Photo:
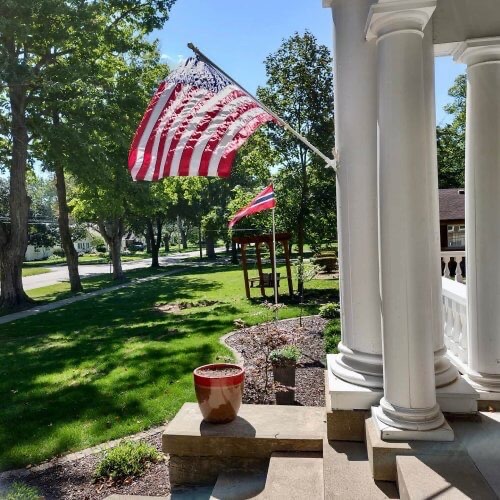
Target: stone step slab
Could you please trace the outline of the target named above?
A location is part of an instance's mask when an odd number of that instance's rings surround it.
[[[470,499],[493,500],[498,498],[488,484],[470,457],[466,456],[457,457],[441,456],[418,455],[414,456],[400,456],[396,457],[398,483],[401,500],[422,500],[427,499],[452,500],[463,500]]]
[[[323,455],[323,468],[325,495],[325,499],[354,500],[380,500],[390,498],[400,498],[395,482],[377,481],[373,479],[365,443],[342,441],[325,441]]]
[[[266,481],[266,473],[235,471],[221,473],[218,478],[210,497],[210,500],[239,500],[262,499]]]
[[[303,500],[305,499],[324,500],[323,458],[321,453],[306,453],[308,452],[296,453],[278,452],[272,454],[270,462],[263,497],[258,497],[267,500]]]
[[[163,451],[171,455],[204,457],[208,456],[231,457],[270,457],[274,451],[304,451],[321,452],[326,420],[324,408],[315,407],[257,405],[243,404],[236,419],[232,423],[215,425],[204,422],[197,403],[185,403],[181,409],[167,427],[163,435]]]

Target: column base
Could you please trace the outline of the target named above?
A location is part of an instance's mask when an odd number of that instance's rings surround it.
[[[439,410],[439,417],[432,421],[418,424],[411,422],[389,418],[383,410],[381,406],[377,407],[372,407],[372,420],[379,436],[382,440],[391,441],[440,441],[449,442],[454,440],[454,432],[445,419]],[[402,428],[403,424],[406,428]]]
[[[472,387],[477,390],[482,392],[493,393],[500,393],[500,375],[485,374],[469,370],[465,377]],[[486,399],[482,397],[481,399]]]
[[[436,388],[444,387],[456,381],[459,377],[459,373],[457,369],[446,356],[447,349],[448,348],[444,347],[434,352],[434,362],[435,380],[435,384]]]
[[[338,355],[327,354],[327,366],[325,384],[327,409],[332,410],[370,410],[372,406],[377,406],[383,395],[383,388],[370,388],[347,382],[337,377],[333,372],[332,368]],[[442,412],[464,414],[476,413],[478,409],[477,402],[479,395],[464,378],[459,376],[456,380],[436,390],[436,398]],[[500,399],[500,393],[495,393]],[[486,398],[482,399],[494,399],[494,397]]]
[[[347,382],[364,387],[379,389],[383,389],[383,363],[381,354],[370,354],[350,349],[340,342],[338,346],[339,354],[332,357],[330,369],[335,376]]]

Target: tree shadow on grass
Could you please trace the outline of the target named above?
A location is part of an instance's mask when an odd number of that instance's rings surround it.
[[[211,362],[216,354],[225,351],[218,341],[221,329],[228,328],[227,314],[235,311],[234,307],[225,304],[220,316],[201,311],[188,316],[157,318],[152,313],[152,305],[160,300],[191,299],[203,292],[217,289],[221,284],[197,277],[170,277],[163,283],[154,282],[147,286],[135,286],[34,317],[24,319],[0,329],[0,395],[2,403],[0,410],[0,469],[34,463],[62,452],[78,449],[139,430],[160,422],[174,414],[183,402],[193,398],[191,372],[197,366]]]

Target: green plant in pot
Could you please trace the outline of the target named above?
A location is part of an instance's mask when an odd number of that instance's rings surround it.
[[[296,366],[301,354],[300,349],[294,345],[287,345],[271,352],[269,357],[272,364],[273,374],[276,390],[276,403],[280,405],[293,405],[295,400],[295,378]]]

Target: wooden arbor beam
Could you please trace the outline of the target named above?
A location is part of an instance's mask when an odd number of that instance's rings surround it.
[[[264,243],[268,245],[271,255],[271,264],[273,268],[273,276],[274,274],[274,261],[272,247],[272,243],[273,239],[272,234],[254,236],[233,236],[232,241],[241,245],[241,257],[244,276],[246,297],[250,300],[250,285],[248,275],[248,268],[246,254],[246,245],[255,243],[257,264],[259,275],[259,283],[262,297],[265,297],[264,276],[262,270],[262,258],[260,249],[260,245]],[[276,243],[281,243],[283,247],[285,259],[287,276],[288,289],[290,297],[293,296],[293,285],[291,272],[290,253],[290,247],[289,242],[291,238],[291,233],[278,233],[275,235]]]

